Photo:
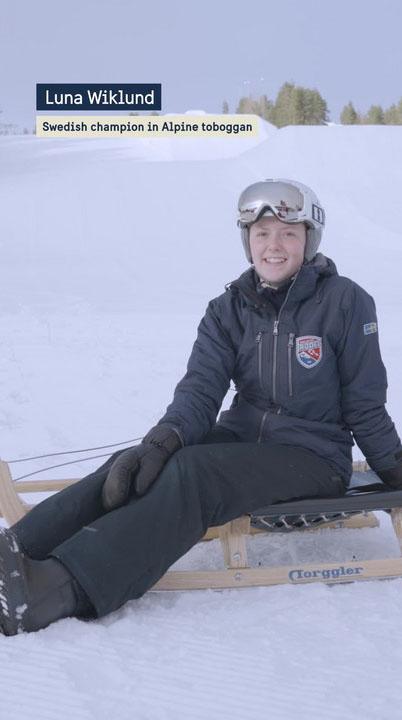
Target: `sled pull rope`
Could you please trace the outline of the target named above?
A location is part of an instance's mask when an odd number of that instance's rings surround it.
[[[90,448],[52,453],[36,456],[12,460],[9,461],[5,460],[8,464],[33,460],[49,457],[84,452],[92,450],[108,448],[129,443],[132,443],[143,439],[141,437],[130,440],[112,444]],[[46,467],[36,471],[31,472],[13,479],[13,483],[36,474],[44,472],[48,470],[76,463],[84,462],[88,460],[105,457],[109,457],[110,453],[96,455],[69,461],[62,463]]]
[[[73,450],[61,452],[57,452],[35,456],[29,457],[10,460],[5,460],[8,464],[21,462],[48,457],[71,454],[90,451],[92,450],[103,449],[116,446],[134,442],[142,440],[142,437],[132,439],[116,443],[101,446],[86,448],[78,450]]]
[[[103,454],[91,456],[54,465],[46,467],[40,469],[15,478],[12,480],[15,482],[24,479],[33,475],[41,473],[51,469],[82,462],[93,459],[106,457],[110,457],[110,453],[105,453],[107,454]]]

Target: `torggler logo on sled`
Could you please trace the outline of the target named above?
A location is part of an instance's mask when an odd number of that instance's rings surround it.
[[[322,338],[318,336],[301,336],[296,339],[296,356],[299,363],[305,368],[309,369],[317,365],[320,361],[322,357]]]
[[[302,582],[314,578],[321,578],[327,580],[329,579],[334,580],[341,580],[345,579],[345,576],[351,576],[360,574],[365,569],[362,567],[352,567],[340,566],[336,568],[326,568],[314,570],[303,570],[303,568],[292,569],[288,574],[288,577],[291,582]]]

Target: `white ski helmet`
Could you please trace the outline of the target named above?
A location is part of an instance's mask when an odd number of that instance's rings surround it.
[[[280,179],[269,179],[251,184],[241,193],[238,204],[239,215],[237,224],[241,229],[241,236],[247,260],[252,263],[249,238],[249,227],[263,216],[275,216],[284,223],[295,223],[304,222],[307,227],[307,233],[304,257],[307,262],[313,259],[319,247],[325,222],[325,212],[319,200],[313,191],[307,186],[297,181],[279,178]]]

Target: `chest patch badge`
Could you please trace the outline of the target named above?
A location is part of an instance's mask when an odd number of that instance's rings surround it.
[[[299,363],[305,368],[309,369],[317,365],[322,358],[322,338],[318,336],[302,336],[296,338],[296,357]]]

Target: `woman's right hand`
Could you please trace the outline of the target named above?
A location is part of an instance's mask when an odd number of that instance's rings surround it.
[[[102,489],[102,503],[107,512],[125,504],[133,491],[140,496],[146,493],[149,488],[157,478],[168,460],[182,445],[179,435],[170,425],[162,423],[153,427],[147,434],[140,445],[129,448],[121,453],[112,464]]]

